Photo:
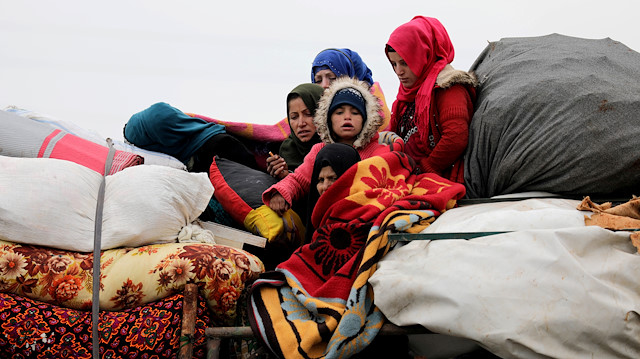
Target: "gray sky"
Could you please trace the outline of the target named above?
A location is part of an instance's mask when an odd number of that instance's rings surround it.
[[[384,45],[393,30],[416,15],[437,17],[448,30],[456,51],[454,67],[467,70],[489,42],[507,37],[538,36],[554,33],[585,38],[612,38],[640,52],[638,1],[550,1],[546,0],[528,1],[467,0],[434,2],[426,0],[404,1],[252,1],[128,1],[114,0],[106,2],[74,1],[28,1],[0,0],[0,109],[12,105],[39,112],[60,120],[69,121],[107,137],[122,139],[122,128],[131,115],[162,100],[182,110],[228,121],[272,124],[285,117],[285,95],[298,84],[310,81],[310,64],[318,51],[330,47],[349,48],[358,52],[373,72],[374,80],[380,82],[390,107],[397,92],[398,82],[384,54]]]

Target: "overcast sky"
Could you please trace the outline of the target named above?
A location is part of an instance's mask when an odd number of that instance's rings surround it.
[[[310,81],[310,63],[319,51],[328,47],[349,48],[358,52],[372,71],[374,79],[380,83],[390,107],[397,92],[398,82],[384,54],[384,45],[393,30],[416,15],[437,17],[448,30],[456,51],[453,67],[467,70],[489,42],[508,37],[539,36],[554,33],[578,37],[598,39],[608,37],[621,42],[636,51],[640,51],[639,5],[637,1],[496,1],[491,0],[455,1],[402,0],[370,1],[162,1],[32,1],[0,0],[0,109],[12,105],[36,111],[61,120],[70,121],[107,137],[122,139],[122,128],[131,115],[162,100],[182,110],[228,121],[273,124],[286,116],[285,95],[298,84]]]

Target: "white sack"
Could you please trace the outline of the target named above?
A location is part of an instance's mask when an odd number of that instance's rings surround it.
[[[477,212],[468,221],[457,226],[446,220],[446,213],[453,220],[456,213],[486,205],[475,205],[448,211],[435,221],[432,228],[454,232],[496,230],[496,224],[502,224],[499,230],[511,230],[536,225],[551,227],[554,220],[559,229],[525,230],[467,240],[414,241],[393,250],[379,262],[377,270],[370,279],[376,304],[390,321],[398,325],[419,324],[434,332],[474,340],[498,356],[509,358],[580,358],[584,357],[607,358],[640,358],[640,283],[637,279],[640,274],[640,259],[630,242],[628,233],[610,231],[597,227],[573,226],[575,220],[568,210],[565,216],[540,220],[526,211],[515,213],[523,221],[509,220],[503,215],[490,216]],[[530,200],[517,203],[503,203],[504,208],[518,206],[543,200]],[[563,209],[548,207],[549,214],[561,216]],[[584,212],[573,210],[582,218]],[[464,216],[454,219],[464,221]]]
[[[94,171],[69,161],[37,158],[19,158],[0,156],[0,239],[17,243],[41,245],[67,250],[86,252],[93,251],[95,219],[98,192],[102,176]],[[106,178],[105,196],[103,213],[101,249],[108,249],[124,246],[137,247],[152,243],[176,242],[181,229],[195,220],[207,206],[213,193],[213,188],[206,173],[191,173],[164,166],[149,165],[130,167]]]

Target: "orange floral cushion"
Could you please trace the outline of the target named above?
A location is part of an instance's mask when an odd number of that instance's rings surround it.
[[[131,248],[120,248],[103,251],[101,255],[100,290],[100,309],[114,311],[130,308],[162,299],[183,290],[186,283],[196,283],[217,321],[231,323],[235,319],[237,301],[247,282],[253,281],[264,269],[262,262],[256,257],[242,250],[222,245],[199,243],[170,243]],[[90,310],[92,302],[92,270],[93,254],[65,251],[36,246],[0,241],[0,292],[13,293],[41,301],[72,309]]]

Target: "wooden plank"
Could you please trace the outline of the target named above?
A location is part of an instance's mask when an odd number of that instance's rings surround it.
[[[219,338],[208,338],[207,343],[207,359],[219,359],[220,357],[221,339]]]
[[[254,336],[252,329],[248,326],[242,327],[210,327],[205,329],[205,333],[208,338],[218,339],[223,338],[250,338]],[[404,326],[397,326],[391,323],[387,322],[382,327],[380,330],[379,335],[397,335],[420,334],[430,334],[432,332],[420,325]]]
[[[198,288],[196,284],[191,283],[185,285],[184,291],[182,323],[180,341],[180,348],[178,358],[181,359],[191,359],[193,351],[193,343],[195,331],[195,322],[197,310],[197,302]]]
[[[210,338],[249,338],[253,337],[253,332],[250,326],[244,326],[242,327],[210,327],[205,329],[205,335]]]
[[[231,246],[237,248],[242,249],[244,244],[249,244],[257,247],[264,248],[266,244],[266,238],[254,235],[248,232],[237,229],[212,222],[201,221],[203,228],[211,230],[215,237],[216,243]]]

